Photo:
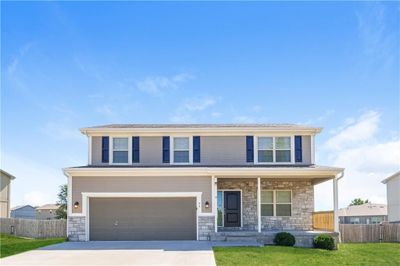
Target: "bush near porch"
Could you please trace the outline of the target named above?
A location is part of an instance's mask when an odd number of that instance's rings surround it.
[[[229,265],[319,265],[400,265],[400,243],[365,243],[363,244],[339,244],[339,249],[336,251],[332,251],[317,249],[289,247],[276,246],[254,247],[215,247],[214,252],[216,260],[218,266]]]

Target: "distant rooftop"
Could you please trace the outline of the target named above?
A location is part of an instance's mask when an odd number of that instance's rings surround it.
[[[35,209],[39,210],[51,210],[58,209],[59,207],[59,205],[55,204],[46,204],[41,206]]]
[[[366,204],[350,206],[338,210],[338,216],[380,216],[387,215],[387,207],[385,204],[381,204],[365,203]]]
[[[18,205],[16,206],[12,208],[11,207],[11,211],[15,210],[25,207],[29,206],[27,207],[36,208],[30,205]]]

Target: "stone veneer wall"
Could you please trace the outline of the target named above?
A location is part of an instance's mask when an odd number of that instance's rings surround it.
[[[198,231],[199,237],[198,235],[198,240],[210,240],[210,238],[211,234],[215,232],[214,228],[215,220],[215,216],[198,216]]]
[[[220,178],[218,181],[218,190],[229,189],[240,189],[242,192],[242,219],[243,223],[242,228],[244,230],[257,230],[257,178],[251,179],[224,179]]]
[[[80,216],[71,216],[73,217],[68,217],[68,228],[67,233],[68,231],[68,237],[69,241],[86,241],[85,225],[85,221],[86,217]]]
[[[262,230],[312,230],[312,213],[314,210],[314,188],[311,181],[288,181],[273,179],[261,178],[261,186],[263,190],[285,189],[292,190],[292,216],[288,217],[261,217],[262,225]],[[229,189],[238,189],[242,190],[242,208],[243,221],[242,230],[257,230],[257,179],[226,179],[220,178],[218,181],[218,190]]]
[[[261,217],[262,223],[262,230],[312,230],[312,213],[314,210],[314,187],[311,181],[282,181],[261,179],[261,186],[263,190],[286,189],[292,190],[292,215],[289,217]]]

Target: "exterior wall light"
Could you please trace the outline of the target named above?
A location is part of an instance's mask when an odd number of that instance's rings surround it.
[[[74,208],[77,209],[79,206],[79,202],[76,201],[74,204]]]
[[[205,208],[209,208],[209,202],[207,200],[205,203]]]

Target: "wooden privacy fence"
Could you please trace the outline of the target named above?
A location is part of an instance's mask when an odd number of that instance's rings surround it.
[[[47,238],[62,237],[66,237],[66,231],[67,223],[65,219],[59,220],[39,220],[29,219],[7,218],[0,218],[0,229],[1,233],[10,234],[26,237],[33,238]]]
[[[314,212],[312,216],[313,226],[314,229],[319,230],[330,231],[334,231],[334,215],[333,211],[323,211],[319,212]]]
[[[392,224],[386,223],[381,225],[377,224],[339,224],[341,239],[341,241],[346,243],[347,242],[400,242],[400,224]]]

